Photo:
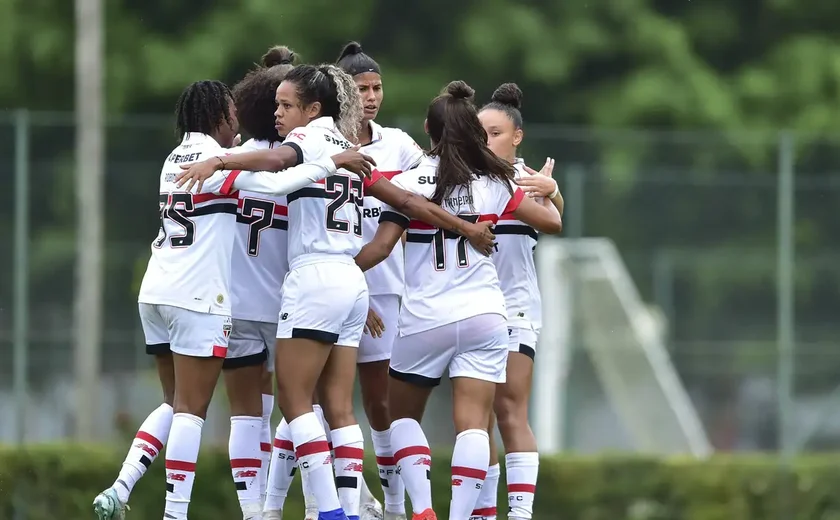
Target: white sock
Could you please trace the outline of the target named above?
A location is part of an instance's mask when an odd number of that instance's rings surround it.
[[[199,451],[204,420],[194,415],[183,413],[176,413],[173,417],[169,441],[166,450],[166,490],[165,517],[180,520],[186,519],[195,476],[195,466]]]
[[[431,454],[426,437],[419,423],[412,419],[405,418],[394,421],[391,425],[390,443],[393,451],[398,473],[402,479],[411,501],[414,513],[420,513],[432,507],[430,476],[431,460]]]
[[[260,487],[260,478],[261,458],[260,441],[262,426],[262,417],[234,416],[231,420],[231,425],[229,441],[229,453],[232,473],[239,502],[246,518],[255,512],[261,512]]]
[[[488,433],[484,430],[473,429],[464,431],[457,435],[451,462],[452,480],[451,487],[452,493],[449,520],[462,520],[470,517],[475,507],[486,477],[489,464],[490,449]]]
[[[484,520],[496,520],[497,516],[497,503],[498,487],[500,476],[500,465],[497,463],[488,468],[486,477],[474,509],[472,513],[471,519]]]
[[[333,442],[336,485],[341,506],[349,520],[358,520],[360,512],[361,492],[364,452],[364,438],[361,428],[357,424],[336,429],[331,432],[331,438]]]
[[[325,433],[328,444],[331,451],[333,450],[333,445],[331,437],[331,429],[329,425],[326,420],[325,415],[321,406],[316,403],[313,407],[313,411],[317,416],[320,422]]]
[[[307,413],[295,419],[289,423],[296,454],[301,471],[308,474],[310,487],[316,499],[319,511],[327,518],[334,517],[339,518],[343,516],[336,488],[329,449],[323,429],[315,413]]]
[[[509,507],[508,518],[512,520],[531,520],[533,513],[533,504],[537,481],[539,465],[539,455],[535,452],[522,452],[520,453],[510,453],[505,456]]]
[[[141,425],[134,439],[116,480],[112,486],[123,504],[127,503],[133,488],[162,450],[167,441],[172,423],[173,407],[165,403],[152,412],[147,417]]]
[[[390,429],[382,432],[371,429],[371,434],[379,475],[380,483],[383,491],[385,502],[384,508],[386,512],[405,515],[405,487],[401,478],[397,473],[390,440]]]
[[[259,474],[260,492],[261,503],[265,503],[266,490],[269,467],[271,461],[272,449],[272,441],[271,418],[274,406],[274,395],[262,394],[262,420],[260,440],[260,444],[261,466]]]
[[[297,467],[297,461],[291,436],[291,431],[285,417],[277,427],[273,444],[272,459],[267,476],[266,497],[263,511],[277,511],[283,509],[287,495]]]

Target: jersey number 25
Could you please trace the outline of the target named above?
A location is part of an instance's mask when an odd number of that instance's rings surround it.
[[[326,228],[331,231],[349,233],[350,222],[336,217],[336,213],[347,204],[351,204],[355,211],[355,221],[353,225],[353,232],[357,237],[362,237],[362,214],[359,206],[362,202],[363,185],[361,180],[357,178],[352,178],[346,175],[338,174],[325,178],[325,191],[331,199],[326,208]]]
[[[170,246],[174,248],[184,248],[192,245],[195,239],[195,223],[186,216],[187,213],[191,212],[195,209],[192,194],[188,193],[160,193],[159,203],[161,226],[158,238],[154,241],[154,246],[158,248],[162,247],[163,243],[167,239],[166,220],[169,220],[183,228],[183,233],[179,235],[173,235],[169,236]]]

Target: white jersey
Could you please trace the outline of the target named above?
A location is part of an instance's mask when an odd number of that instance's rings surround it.
[[[534,252],[537,242],[537,231],[523,222],[516,220],[511,212],[502,215],[494,229],[498,246],[497,252],[492,255],[506,303],[508,315],[508,327],[529,328],[538,333],[541,327],[541,300],[534,258]],[[520,159],[514,164],[517,178],[530,175],[524,168],[524,164]]]
[[[400,336],[407,336],[483,314],[491,313],[506,316],[505,303],[494,264],[491,259],[476,251],[463,236],[437,229],[420,221],[410,220],[385,204],[382,219],[399,223],[408,229],[405,257],[405,288],[399,322]],[[443,201],[442,208],[469,221],[497,221],[500,215],[514,211],[525,195],[517,186],[507,186],[483,175],[473,180],[470,187],[459,187]],[[429,157],[424,159],[416,169],[402,173],[393,182],[407,191],[430,198],[434,192],[438,159]]]
[[[140,288],[139,303],[167,305],[204,313],[230,315],[231,309],[229,287],[233,238],[237,208],[237,194],[220,195],[220,191],[228,194],[226,176],[217,174],[206,180],[200,193],[187,193],[176,188],[175,178],[182,171],[180,164],[202,160],[226,152],[211,136],[198,133],[187,133],[182,142],[167,158],[160,173],[159,206],[161,229],[151,248],[152,254]]]
[[[288,269],[287,239],[288,215],[285,196],[273,196],[249,191],[239,190],[237,221],[232,257],[231,276],[232,317],[236,319],[272,323],[277,323],[280,310],[282,284]],[[251,139],[229,152],[238,153],[278,147],[280,142],[259,141]]]
[[[423,151],[409,135],[399,129],[382,127],[371,120],[370,125],[372,136],[372,142],[363,146],[360,151],[372,157],[375,161],[379,172],[390,180],[395,176],[418,165],[424,155]],[[365,275],[371,296],[386,294],[402,294],[404,286],[404,254],[402,244],[398,243],[388,257],[382,262],[366,272]],[[364,244],[372,241],[378,227],[382,204],[379,200],[373,197],[365,197],[363,212],[363,232]]]
[[[289,231],[288,238],[288,258],[291,269],[295,264],[295,260],[309,254],[333,254],[355,257],[363,245],[362,214],[364,188],[382,177],[376,169],[371,179],[363,181],[356,175],[345,170],[338,170],[335,174],[288,194]],[[337,129],[331,117],[322,117],[312,121],[305,127],[298,128],[289,133],[281,146],[291,146],[297,153],[297,164],[322,161],[352,146]]]

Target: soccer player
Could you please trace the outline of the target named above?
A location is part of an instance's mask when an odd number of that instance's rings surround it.
[[[536,440],[528,423],[528,406],[531,389],[535,351],[541,324],[541,302],[533,253],[537,243],[537,231],[510,214],[501,216],[495,231],[498,236],[498,250],[493,256],[507,308],[509,336],[507,374],[506,382],[497,388],[494,407],[506,452],[506,467],[509,504],[508,518],[519,520],[531,520],[539,463]],[[521,107],[522,92],[516,84],[507,83],[500,86],[493,94],[490,102],[481,109],[479,117],[488,136],[488,147],[499,157],[514,165],[518,183],[528,194],[548,198],[558,215],[562,214],[563,200],[556,182],[550,178],[554,160],[549,159],[540,174],[529,168],[515,154],[524,137]],[[487,480],[474,510],[472,520],[495,520],[499,473],[498,454],[494,440],[491,436],[491,457]]]
[[[395,343],[390,363],[389,410],[393,419],[390,440],[397,466],[411,499],[415,520],[437,520],[432,507],[430,479],[431,453],[420,423],[431,390],[438,385],[447,367],[453,386],[453,415],[457,435],[452,458],[452,495],[449,520],[463,520],[471,516],[488,468],[489,440],[487,428],[497,383],[504,383],[508,340],[504,299],[492,260],[475,253],[461,237],[412,219],[396,208],[385,206],[375,239],[364,247],[355,260],[363,270],[386,258],[407,228],[405,290],[399,320],[400,334]],[[491,153],[471,99],[474,92],[465,82],[454,81],[432,102],[427,111],[426,129],[432,144],[430,155],[419,167],[396,177],[395,183],[440,205],[449,212],[466,220],[496,222],[501,215],[510,214],[542,231],[556,234],[562,227],[558,216],[528,197],[514,184],[514,167]]]
[[[238,199],[237,222],[231,265],[231,305],[233,325],[223,371],[231,413],[229,448],[231,468],[244,518],[261,518],[266,495],[266,485],[272,449],[271,415],[274,407],[273,376],[274,340],[280,308],[280,297],[283,279],[288,271],[287,250],[287,208],[285,196],[273,196],[240,190]],[[287,72],[294,67],[295,54],[285,46],[271,48],[262,58],[262,66],[248,73],[232,90],[240,125],[253,138],[229,152],[235,153],[278,146],[281,141],[274,127],[274,92]],[[273,361],[267,367],[266,359]]]
[[[137,442],[130,450],[116,483],[94,499],[94,510],[100,519],[123,518],[130,491],[169,437],[166,452],[167,485],[165,519],[186,519],[204,419],[226,354],[231,326],[229,284],[237,199],[235,189],[257,189],[282,195],[334,173],[338,165],[359,172],[366,159],[354,150],[292,169],[280,175],[274,173],[221,171],[209,179],[196,194],[177,189],[175,182],[181,164],[212,155],[222,155],[233,143],[238,127],[235,107],[228,87],[219,81],[201,81],[191,85],[181,94],[176,109],[176,131],[183,137],[180,145],[167,157],[160,175],[160,231],[151,248],[152,254],[140,288],[139,311],[147,345],[159,352],[168,350],[172,353],[175,403],[169,431],[158,428],[153,442],[150,435],[138,435]]]
[[[352,399],[358,345],[367,318],[368,294],[365,278],[353,259],[362,246],[361,209],[366,192],[414,217],[468,237],[486,255],[492,250],[493,236],[487,225],[465,223],[424,198],[402,191],[374,170],[370,180],[360,182],[342,172],[289,194],[289,273],[284,283],[275,364],[280,408],[289,425],[300,469],[309,476],[311,488],[317,499],[320,520],[343,520],[359,516],[359,481],[362,468],[363,436],[353,414]],[[299,65],[288,74],[276,92],[277,109],[275,116],[279,133],[288,132],[281,147],[209,160],[186,168],[180,183],[199,183],[215,170],[233,166],[251,170],[280,169],[291,157],[297,165],[320,160],[331,153],[350,148],[362,117],[361,99],[352,78],[334,65]],[[329,465],[330,455],[323,426],[311,407],[316,389],[332,433],[335,475]]]
[[[389,256],[380,264],[364,273],[370,294],[370,308],[381,321],[383,330],[372,330],[361,338],[357,362],[362,399],[368,420],[380,478],[385,500],[384,520],[405,520],[405,487],[396,470],[390,445],[390,418],[387,405],[388,366],[397,329],[400,301],[404,286],[404,260],[402,244],[397,244]],[[376,161],[378,170],[389,179],[418,165],[424,155],[422,150],[411,137],[400,129],[383,127],[374,122],[383,100],[383,83],[379,64],[363,51],[358,42],[350,42],[343,49],[336,64],[353,77],[362,98],[364,114],[358,133],[358,143],[362,145],[362,150]],[[365,242],[371,242],[378,226],[382,203],[374,197],[365,197],[363,212],[363,234]],[[379,505],[364,485],[363,498],[373,514]]]

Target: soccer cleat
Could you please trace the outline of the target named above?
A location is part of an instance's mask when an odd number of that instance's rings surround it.
[[[405,515],[400,513],[391,513],[386,511],[384,514],[384,520],[407,520]]]
[[[412,520],[437,520],[435,512],[430,508],[425,510],[420,513],[416,513],[412,515]]]
[[[282,520],[283,516],[283,510],[270,510],[263,512],[263,520]]]
[[[382,505],[372,496],[370,500],[362,504],[360,510],[360,520],[383,520],[383,512]]]
[[[116,492],[112,487],[98,494],[93,503],[94,511],[97,516],[98,520],[123,520],[125,517],[125,512],[131,508],[121,502]]]

